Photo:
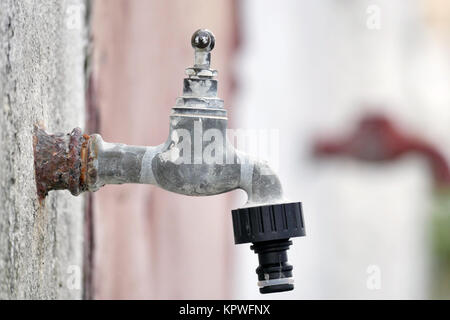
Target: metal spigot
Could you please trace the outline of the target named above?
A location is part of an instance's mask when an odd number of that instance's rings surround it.
[[[289,203],[284,199],[279,179],[266,162],[260,161],[236,149],[227,138],[227,113],[221,99],[217,97],[217,71],[210,69],[211,53],[215,43],[214,35],[206,29],[196,30],[191,39],[191,43],[195,51],[194,66],[186,69],[186,77],[183,82],[183,94],[176,99],[176,103],[171,112],[169,136],[165,142],[157,146],[135,146],[104,142],[99,134],[83,135],[78,127],[69,134],[48,135],[44,130],[37,128],[34,142],[36,179],[39,195],[43,198],[51,190],[69,189],[74,196],[86,191],[95,191],[107,184],[138,183],[155,185],[172,192],[192,196],[206,196],[219,194],[238,189],[245,190],[249,198],[245,207],[232,211],[235,243],[253,243],[252,249],[258,254],[260,265],[257,270],[261,293],[293,290],[292,266],[288,265],[286,251],[292,242],[288,238],[305,235],[301,203]]]

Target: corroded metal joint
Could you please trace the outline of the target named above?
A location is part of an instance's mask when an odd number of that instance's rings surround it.
[[[34,160],[36,180],[38,194],[41,199],[45,197],[50,190],[62,190],[67,189],[74,195],[78,195],[82,192],[87,190],[89,153],[88,149],[90,136],[83,134],[80,128],[73,129],[71,133],[65,134],[48,134],[42,128],[36,127],[33,144],[34,148]]]

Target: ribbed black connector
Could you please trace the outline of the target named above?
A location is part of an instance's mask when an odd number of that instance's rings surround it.
[[[258,278],[261,293],[269,293],[293,290],[293,285],[292,266],[288,264],[287,251],[292,243],[289,239],[293,237],[305,236],[305,232],[301,202],[291,203],[277,204],[237,209],[232,211],[234,234],[236,244],[249,243],[254,243],[251,247],[258,255],[259,265],[256,271]]]

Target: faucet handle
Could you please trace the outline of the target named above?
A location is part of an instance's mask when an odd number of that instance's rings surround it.
[[[206,29],[199,29],[191,36],[191,44],[195,51],[194,64],[194,68],[205,70],[210,70],[211,55],[210,51],[214,48],[215,42],[215,38],[212,32]]]
[[[192,36],[191,40],[191,44],[193,48],[197,51],[206,51],[208,52],[213,50],[215,43],[215,38],[214,34],[210,31],[206,29],[198,29]]]
[[[216,70],[210,69],[211,50],[215,47],[215,37],[211,31],[204,29],[199,29],[191,36],[191,44],[195,51],[194,66],[186,68],[185,72],[188,77],[183,79],[183,95],[176,100],[176,105],[173,109],[173,114],[188,114],[191,116],[200,116],[204,117],[211,116],[210,112],[215,113],[213,117],[221,117],[226,120],[226,112],[223,107],[223,101],[217,96],[218,80],[214,79],[218,73]],[[205,109],[214,109],[214,111],[211,110],[205,111]]]

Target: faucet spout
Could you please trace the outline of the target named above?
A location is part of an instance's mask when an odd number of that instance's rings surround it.
[[[251,206],[273,204],[280,203],[285,201],[282,186],[280,180],[277,175],[268,164],[266,161],[259,160],[239,151],[235,151],[239,154],[241,161],[240,181],[239,188],[243,190],[247,193],[248,199],[246,206]]]
[[[195,164],[179,163],[180,158],[177,150],[174,156],[173,143],[165,143],[158,146],[138,146],[105,142],[99,134],[90,135],[89,148],[90,161],[86,165],[90,172],[95,172],[95,175],[90,175],[86,187],[86,191],[96,191],[101,187],[108,184],[121,184],[128,183],[151,184],[176,193],[193,196],[206,196],[224,193],[238,189],[242,189],[247,193],[248,199],[246,206],[274,204],[284,201],[281,183],[278,177],[265,161],[255,160],[250,156],[242,152],[235,150],[231,145],[226,145],[228,152],[235,155],[236,163],[201,163]]]

